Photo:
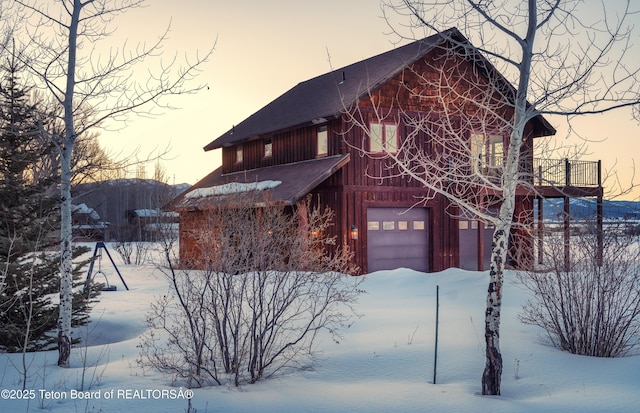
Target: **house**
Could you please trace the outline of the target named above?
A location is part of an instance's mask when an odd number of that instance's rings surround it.
[[[121,235],[125,235],[123,241],[135,240],[138,241],[157,241],[175,233],[177,234],[177,226],[179,217],[176,212],[168,211],[163,211],[159,208],[151,209],[129,209],[125,211],[128,226],[123,230]]]
[[[74,240],[79,241],[104,241],[108,235],[109,223],[102,220],[100,216],[95,209],[89,207],[83,203],[72,205],[72,229]]]
[[[180,255],[185,258],[195,247],[190,235],[202,212],[223,201],[222,192],[213,189],[232,185],[274,183],[261,188],[271,201],[291,206],[310,195],[317,205],[330,207],[335,213],[334,236],[355,253],[355,262],[363,273],[401,267],[430,272],[455,267],[474,269],[488,268],[488,256],[492,229],[473,216],[452,205],[444,196],[429,192],[415,180],[393,173],[384,157],[367,156],[362,152],[393,151],[416,127],[406,123],[404,113],[430,113],[438,103],[415,90],[424,78],[455,70],[452,64],[461,67],[456,89],[472,88],[464,76],[473,76],[477,85],[496,91],[500,99],[508,100],[514,89],[479,52],[469,54],[469,47],[459,48],[451,55],[449,45],[471,45],[456,28],[444,32],[333,71],[300,83],[204,147],[205,151],[222,150],[222,165],[173,201],[173,207],[180,215]],[[522,224],[514,228],[512,251],[531,253],[533,244],[534,206],[537,193],[530,188],[520,188],[515,213]],[[556,132],[543,117],[537,116],[526,125],[521,167],[531,172],[537,167],[533,159],[533,138],[552,135]],[[486,149],[493,162],[501,162],[502,148],[508,146],[509,130],[491,137],[490,147]],[[499,102],[491,110],[498,115],[511,116],[509,103]],[[434,143],[424,141],[435,156],[442,156],[444,150]],[[470,147],[475,136],[471,130],[467,134]],[[517,265],[520,258],[514,252],[511,263]],[[472,113],[475,109],[468,104],[462,110]],[[561,192],[555,194],[548,190],[548,196],[561,196]],[[390,176],[382,178],[383,171],[390,171]],[[490,204],[493,196],[487,192],[486,197]],[[363,127],[353,127],[359,121]]]
[[[176,232],[178,219],[177,213],[163,212],[159,209],[179,194],[191,186],[187,184],[172,185],[151,179],[142,179],[132,178],[80,183],[72,188],[74,203],[79,204],[84,204],[100,216],[102,220],[108,222],[109,230],[104,241],[120,241],[124,242],[156,240],[158,235],[158,223],[167,224],[175,222]]]

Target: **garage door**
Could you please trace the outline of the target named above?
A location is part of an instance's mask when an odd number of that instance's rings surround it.
[[[370,272],[387,269],[394,269],[403,267],[425,272],[429,271],[428,252],[428,210],[424,208],[414,208],[410,210],[394,208],[367,208],[367,233],[368,271]]]
[[[461,217],[459,220],[459,240],[460,262],[460,268],[474,271],[478,270],[478,252],[479,248],[478,241],[480,226],[478,221]],[[492,226],[486,226],[483,231],[484,257],[483,261],[484,265],[484,270],[488,270],[489,268],[493,235],[494,230]]]

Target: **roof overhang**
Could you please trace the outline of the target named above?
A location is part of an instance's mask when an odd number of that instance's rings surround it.
[[[226,137],[230,139],[235,132],[234,128],[225,133],[221,138],[217,139],[202,148],[205,152],[226,147],[230,147],[264,138],[273,135],[286,132],[304,127],[315,126],[323,124],[335,119],[339,118],[342,112],[336,112],[338,113],[326,114],[312,119],[303,123],[291,125],[277,130],[270,131],[266,129],[258,134],[249,135],[237,140],[225,139],[220,139]]]
[[[212,209],[227,206],[237,199],[237,194],[251,192],[257,207],[266,202],[272,204],[293,205],[304,197],[320,184],[348,163],[350,159],[350,154],[343,154],[299,162],[225,174],[219,168],[197,183],[174,200],[167,209],[179,211],[191,211]]]
[[[545,117],[541,115],[538,115],[532,119],[533,125],[533,138],[539,137],[550,136],[554,136],[557,132],[556,130]]]

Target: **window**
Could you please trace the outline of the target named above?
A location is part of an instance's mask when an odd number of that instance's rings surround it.
[[[264,156],[265,158],[269,158],[272,157],[272,141],[269,139],[264,141]]]
[[[503,165],[504,147],[503,137],[500,135],[490,135],[489,140],[488,161],[489,167],[497,167]]]
[[[370,126],[370,139],[369,144],[370,142],[369,148],[370,152],[375,152],[375,153],[383,151],[383,128],[381,124],[372,123]]]
[[[326,125],[322,125],[317,130],[317,156],[319,157],[328,155],[328,129]]]
[[[367,229],[371,231],[377,231],[380,229],[380,225],[379,221],[368,221],[367,225]]]
[[[471,134],[471,159],[473,170],[473,172],[487,175],[491,175],[497,172],[495,168],[503,166],[504,147],[503,136],[495,134],[491,135],[487,139],[484,134]]]
[[[398,148],[397,129],[397,125],[393,124],[385,124],[385,150],[390,153],[396,153]]]
[[[395,230],[395,221],[383,221],[382,223],[382,227],[383,231],[391,231]]]
[[[238,146],[236,148],[235,161],[238,165],[239,164],[243,162],[243,150],[242,146]]]
[[[390,153],[396,153],[398,148],[398,133],[397,135],[398,128],[397,124],[391,123],[371,123],[370,128],[369,151],[375,153],[385,152]]]

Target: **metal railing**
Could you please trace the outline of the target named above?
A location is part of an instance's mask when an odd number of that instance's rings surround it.
[[[597,187],[601,186],[601,161],[585,161],[565,159],[539,159],[535,158],[533,164],[533,170],[534,184],[541,186],[552,186]]]
[[[520,161],[520,166],[521,178],[526,180],[536,186],[559,187],[591,187],[596,188],[602,186],[601,165],[601,161],[590,161],[572,160],[567,158],[561,159],[534,159],[523,157]],[[471,173],[479,173],[493,182],[498,183],[501,181],[503,169],[503,158],[500,156],[496,156],[488,162],[478,161],[477,165],[472,169]]]

